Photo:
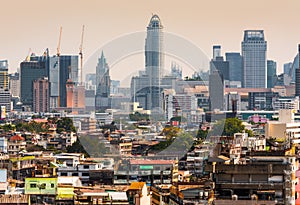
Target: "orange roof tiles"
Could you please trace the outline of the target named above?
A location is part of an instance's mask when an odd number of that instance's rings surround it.
[[[10,139],[10,141],[23,141],[26,139],[18,135],[14,135],[16,136],[12,136]]]

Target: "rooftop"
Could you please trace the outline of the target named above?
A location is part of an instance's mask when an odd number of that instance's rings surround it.
[[[151,165],[155,164],[159,165],[160,164],[171,164],[171,165],[175,163],[175,160],[157,160],[141,159],[131,159],[130,162],[130,164],[145,165]]]

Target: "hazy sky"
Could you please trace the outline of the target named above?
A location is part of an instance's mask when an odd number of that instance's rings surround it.
[[[188,0],[184,1],[170,0],[154,0],[150,1],[138,0],[111,0],[107,1],[97,0],[53,0],[49,1],[33,0],[22,1],[18,0],[11,0],[7,1],[1,0],[1,6],[0,59],[8,59],[10,72],[15,71],[30,49],[38,55],[42,54],[45,48],[49,48],[51,56],[55,54],[59,35],[59,26],[63,27],[61,46],[61,54],[77,54],[80,42],[82,25],[85,25],[84,50],[85,60],[104,44],[124,34],[139,31],[145,31],[152,13],[158,14],[162,21],[165,31],[180,35],[192,42],[200,48],[211,58],[212,46],[216,44],[222,45],[222,53],[233,51],[240,52],[244,29],[264,29],[268,46],[267,57],[278,62],[278,70],[282,72],[282,65],[287,62],[292,61],[297,52],[297,46],[300,42],[300,31],[299,18],[300,0],[253,0],[249,1],[239,0]],[[142,67],[144,60],[142,54],[136,67]]]

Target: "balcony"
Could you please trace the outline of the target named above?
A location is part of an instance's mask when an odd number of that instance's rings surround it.
[[[171,174],[171,171],[167,170],[168,171],[163,171],[163,175],[167,175]]]
[[[127,180],[125,179],[117,179],[119,180],[114,180],[114,184],[127,184]]]
[[[153,175],[160,175],[161,173],[161,171],[159,170],[153,170]]]
[[[148,171],[141,171],[139,172],[141,176],[142,175],[151,175],[151,171],[150,170]]]
[[[127,175],[127,171],[116,171],[115,170],[114,175]]]
[[[139,172],[137,171],[129,171],[129,175],[131,176],[132,175],[138,175]]]
[[[166,184],[170,184],[171,182],[171,180],[163,180],[163,183]]]
[[[153,180],[153,183],[156,184],[161,184],[161,180]]]

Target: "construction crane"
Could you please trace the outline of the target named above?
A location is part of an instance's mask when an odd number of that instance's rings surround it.
[[[32,52],[30,47],[27,55],[25,61],[28,62],[30,61],[30,59]]]
[[[58,70],[60,70],[60,46],[61,42],[62,30],[62,25],[60,28],[59,38],[57,48],[57,56]],[[60,87],[58,84],[58,95],[57,102],[57,106],[60,107]]]
[[[83,24],[82,30],[81,41],[79,49],[80,61],[80,84],[84,83],[83,82],[83,77],[82,79],[83,71],[83,44],[84,30],[84,26]]]
[[[59,40],[58,39],[57,53],[58,58],[60,55],[60,47],[61,41],[62,31],[62,27],[60,27]]]

